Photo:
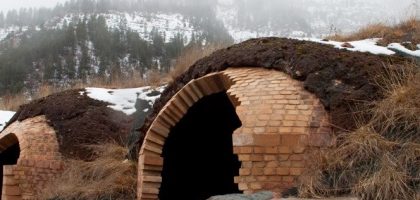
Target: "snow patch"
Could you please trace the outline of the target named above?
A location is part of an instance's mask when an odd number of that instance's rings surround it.
[[[418,50],[413,51],[408,49],[402,45],[398,43],[392,43],[388,45],[388,49],[393,50],[397,52],[401,52],[408,55],[416,57],[420,57],[420,45],[417,45],[418,49]]]
[[[348,42],[346,43],[352,44],[350,45],[354,47],[344,47],[342,46],[347,42],[328,41],[325,41],[321,39],[313,38],[291,38],[294,39],[306,41],[310,41],[334,46],[336,48],[341,49],[345,49],[351,51],[366,52],[374,54],[392,55],[396,53],[386,47],[385,47],[377,45],[377,43],[380,39],[381,38],[376,38],[368,39],[357,41]]]
[[[0,111],[0,131],[2,131],[8,121],[14,116],[15,112],[9,111]]]
[[[136,111],[135,104],[138,99],[149,101],[152,106],[156,99],[160,97],[160,93],[164,90],[165,86],[162,86],[154,89],[148,86],[146,87],[135,88],[121,89],[116,89],[94,88],[86,88],[86,93],[90,98],[110,103],[111,105],[109,107],[115,110],[123,112],[128,115],[134,114]],[[153,95],[154,91],[159,91],[159,95]],[[84,95],[84,91],[79,94]]]

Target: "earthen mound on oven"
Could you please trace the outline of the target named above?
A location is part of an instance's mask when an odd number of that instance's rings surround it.
[[[355,129],[355,121],[352,115],[356,104],[381,98],[378,87],[371,82],[375,76],[383,72],[387,64],[399,65],[408,61],[403,58],[396,56],[388,56],[374,55],[369,53],[355,52],[341,49],[337,49],[332,46],[320,44],[312,42],[281,38],[262,38],[258,39],[252,39],[215,52],[211,55],[198,61],[183,74],[171,82],[154,105],[152,114],[148,116],[140,132],[139,140],[136,147],[129,153],[132,160],[137,158],[137,150],[141,144],[147,130],[163,106],[170,100],[172,96],[190,81],[203,76],[212,72],[222,71],[229,67],[258,67],[278,70],[288,74],[293,78],[303,82],[306,90],[315,94],[330,113],[332,123],[336,132],[350,131]]]
[[[132,117],[128,116],[121,112],[109,108],[107,103],[89,98],[86,94],[82,95],[80,93],[84,90],[70,90],[51,95],[31,102],[25,105],[22,105],[8,124],[10,124],[17,120],[21,121],[30,118],[41,115],[45,115],[50,126],[54,128],[56,132],[59,145],[59,152],[66,158],[88,160],[93,158],[91,150],[85,146],[110,142],[115,142],[124,146],[132,124]]]

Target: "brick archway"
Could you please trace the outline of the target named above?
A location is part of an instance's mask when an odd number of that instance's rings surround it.
[[[203,97],[226,90],[230,100],[236,108],[236,112],[242,123],[241,127],[235,130],[232,136],[234,152],[239,158],[241,165],[239,176],[235,177],[235,182],[244,193],[249,193],[261,190],[269,190],[280,192],[295,185],[297,179],[305,167],[307,158],[306,154],[312,148],[322,148],[331,144],[331,129],[329,123],[329,116],[320,102],[314,95],[306,91],[301,82],[294,80],[284,73],[277,71],[260,68],[229,68],[224,71],[207,75],[191,81],[177,93],[170,100],[159,113],[146,133],[145,139],[139,153],[138,199],[158,199],[159,190],[162,180],[161,176],[163,163],[162,149],[170,131],[184,116],[190,107]]]
[[[38,191],[44,187],[45,183],[61,171],[63,167],[63,161],[58,148],[58,143],[54,129],[48,125],[45,115],[27,119],[23,121],[17,121],[13,123],[0,133],[0,155],[5,152],[10,151],[17,143],[19,147],[17,150],[19,154],[15,161],[6,165],[2,165],[3,169],[3,183],[2,200],[15,199],[37,199]]]

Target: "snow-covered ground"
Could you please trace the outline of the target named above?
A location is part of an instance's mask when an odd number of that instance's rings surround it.
[[[137,99],[148,101],[151,106],[152,106],[155,100],[160,97],[161,92],[166,88],[163,86],[157,88],[153,88],[148,86],[146,87],[135,88],[123,89],[116,89],[94,88],[86,88],[86,93],[90,98],[110,103],[111,104],[109,107],[115,110],[124,112],[125,114],[130,115],[136,112],[135,106]],[[143,110],[143,112],[148,112],[148,110]],[[81,92],[81,95],[84,95],[84,92]]]
[[[16,112],[8,111],[0,111],[0,131],[2,131],[7,122],[12,118],[15,113]]]
[[[397,53],[404,53],[411,56],[420,58],[420,46],[417,46],[418,50],[413,51],[408,49],[402,45],[398,43],[390,43],[387,47],[378,45],[377,43],[381,38],[375,38],[356,41],[346,42],[330,41],[332,40],[326,41],[321,39],[315,38],[291,38],[294,39],[308,41],[310,41],[333,46],[339,49],[345,49],[351,51],[366,52],[374,54],[387,55],[393,55]],[[349,44],[353,47],[346,47],[345,43]]]

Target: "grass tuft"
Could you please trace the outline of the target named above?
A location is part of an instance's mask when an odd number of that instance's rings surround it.
[[[374,81],[382,88],[383,99],[377,102],[370,103],[367,107],[372,108],[364,111],[370,118],[360,124],[358,129],[350,133],[338,136],[336,146],[325,152],[322,156],[314,157],[313,164],[304,177],[300,180],[299,193],[300,197],[324,197],[340,195],[356,195],[360,200],[405,199],[416,199],[420,193],[420,72],[420,68],[412,64],[407,64],[406,68],[394,70],[391,65],[387,71]]]
[[[108,199],[135,199],[136,195],[137,175],[137,170],[136,163],[125,159],[128,149],[114,144],[106,144],[102,145],[98,145],[88,146],[95,151],[93,161],[68,160],[66,164],[66,168],[63,174],[59,176],[53,181],[45,187],[40,197],[42,199],[61,200]]]
[[[409,49],[416,50],[416,44],[420,44],[420,20],[416,20],[415,18],[411,18],[397,25],[393,26],[389,26],[385,24],[381,23],[372,24],[362,28],[356,32],[347,35],[337,34],[327,37],[326,39],[346,42],[371,38],[383,38],[378,42],[380,46],[381,45],[386,46],[391,43],[398,42],[396,43],[411,42],[411,44],[406,44]]]

